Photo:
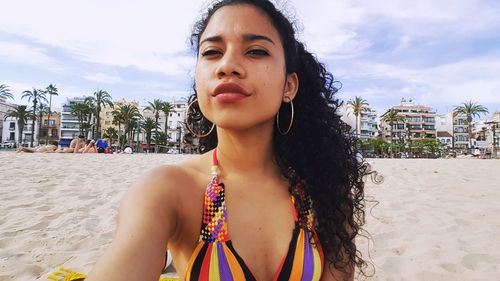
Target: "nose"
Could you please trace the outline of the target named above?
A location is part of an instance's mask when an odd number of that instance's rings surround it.
[[[238,78],[242,78],[245,76],[245,72],[244,68],[241,63],[241,59],[238,53],[233,50],[228,49],[220,60],[216,70],[217,77],[220,79],[230,76],[234,76]]]

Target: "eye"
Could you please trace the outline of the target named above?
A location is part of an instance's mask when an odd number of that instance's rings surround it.
[[[205,57],[209,56],[213,56],[222,54],[222,52],[215,50],[211,49],[213,50],[207,50],[202,53],[201,52],[201,56]]]
[[[248,51],[248,54],[252,56],[269,56],[269,53],[267,51],[260,49],[255,49]]]

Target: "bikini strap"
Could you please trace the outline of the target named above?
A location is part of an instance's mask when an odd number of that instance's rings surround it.
[[[201,231],[199,241],[208,242],[213,242],[217,241],[222,242],[229,240],[227,232],[227,212],[225,204],[225,197],[224,184],[219,179],[218,174],[217,157],[216,150],[213,151],[212,179],[207,185],[204,197],[204,207]]]
[[[219,173],[218,164],[217,153],[217,149],[216,147],[213,151],[212,156],[212,162],[211,173],[212,179],[218,177],[218,171]]]

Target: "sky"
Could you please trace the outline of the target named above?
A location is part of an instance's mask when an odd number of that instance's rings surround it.
[[[276,4],[295,21],[299,37],[343,86],[337,96],[345,102],[358,95],[366,100],[379,115],[405,98],[433,108],[439,114],[444,114],[463,102],[474,101],[487,107],[491,113],[500,110],[500,0],[398,0],[297,0],[281,1]],[[199,18],[208,2],[199,0],[168,1],[164,0],[127,1],[119,0],[43,0],[18,0],[14,1],[0,0],[2,11],[0,19],[0,84],[8,84],[15,97],[15,103],[28,104],[27,100],[20,100],[23,91],[55,84],[59,90],[59,96],[53,99],[53,105],[59,108],[68,97],[89,95],[98,90],[107,90],[114,99],[135,100],[142,104],[157,98],[172,102],[190,94],[194,73],[195,57],[187,41],[194,22]]]

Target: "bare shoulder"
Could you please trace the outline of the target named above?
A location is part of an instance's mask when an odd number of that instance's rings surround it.
[[[141,205],[145,207],[153,208],[157,211],[162,211],[156,214],[160,215],[167,211],[169,212],[176,211],[176,206],[180,203],[179,201],[181,192],[185,189],[185,183],[188,182],[191,176],[187,169],[181,165],[163,165],[146,172],[136,181],[126,193],[121,202],[120,209],[131,207],[130,205]]]
[[[176,221],[183,206],[185,206],[186,200],[192,199],[195,194],[200,191],[197,187],[199,186],[200,174],[204,168],[202,164],[205,158],[202,154],[177,164],[159,166],[143,174],[138,181],[132,185],[123,198],[120,207],[120,213],[125,209],[135,209],[139,207],[146,209],[154,210],[159,221]]]

